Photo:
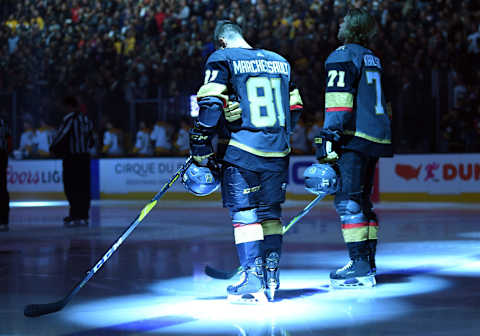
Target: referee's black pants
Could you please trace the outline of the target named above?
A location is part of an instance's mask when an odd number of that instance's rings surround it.
[[[8,156],[6,152],[0,150],[0,225],[4,224],[8,224],[9,220],[9,194],[7,190],[7,176]]]
[[[80,155],[73,155],[63,159],[63,181],[65,194],[70,206],[69,215],[72,219],[88,219],[91,199],[90,184],[91,175],[90,168],[90,156],[87,154],[82,154]]]

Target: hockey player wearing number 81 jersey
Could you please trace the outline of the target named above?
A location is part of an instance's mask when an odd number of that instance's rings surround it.
[[[288,176],[289,140],[291,132],[302,108],[302,102],[298,91],[291,82],[290,64],[281,56],[271,51],[253,48],[244,40],[240,27],[229,21],[220,21],[216,26],[214,39],[218,49],[208,59],[205,68],[205,80],[198,92],[199,116],[190,132],[190,149],[196,165],[212,166],[212,159],[222,165],[220,174],[223,204],[229,210],[233,224],[235,242],[242,270],[240,283],[227,287],[228,298],[237,301],[257,302],[265,298],[264,290],[268,289],[267,295],[272,300],[279,283],[278,265],[281,253],[282,238],[281,205],[284,201]],[[215,156],[210,142],[215,133],[219,135],[219,149]]]
[[[370,287],[375,285],[375,257],[377,241],[378,222],[370,199],[376,164],[379,157],[392,155],[390,117],[388,111],[382,84],[382,75],[383,69],[380,59],[366,47],[376,31],[375,19],[363,9],[351,9],[340,26],[338,38],[345,43],[331,53],[325,62],[326,72],[325,120],[323,128],[315,139],[316,155],[320,162],[336,162],[341,181],[341,186],[335,197],[335,206],[341,221],[343,237],[349,251],[350,263],[330,274],[332,286],[341,288],[362,287]]]

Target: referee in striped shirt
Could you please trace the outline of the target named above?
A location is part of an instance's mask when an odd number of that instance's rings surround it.
[[[9,194],[7,188],[7,178],[8,156],[12,149],[12,141],[11,137],[6,121],[0,118],[0,231],[8,231],[9,215]]]
[[[79,113],[79,104],[75,97],[69,96],[64,99],[64,104],[67,113],[62,122],[54,139],[50,148],[50,151],[63,159],[63,181],[65,194],[70,206],[69,215],[63,219],[65,227],[88,226],[90,203],[91,199],[90,188],[90,156],[89,149],[94,145],[93,130],[93,125],[86,115]]]

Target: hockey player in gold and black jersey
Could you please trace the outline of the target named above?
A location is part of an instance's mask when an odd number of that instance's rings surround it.
[[[375,256],[377,240],[378,222],[370,199],[376,165],[379,157],[392,155],[390,118],[387,109],[382,83],[383,68],[380,60],[366,46],[377,30],[374,18],[363,9],[353,9],[345,17],[337,36],[345,43],[331,53],[325,62],[326,72],[325,120],[323,129],[315,139],[316,155],[321,162],[337,161],[337,166],[341,181],[341,186],[335,197],[335,206],[341,221],[343,237],[349,251],[350,263],[330,274],[332,287],[369,287],[375,285]]]
[[[281,56],[271,51],[253,48],[244,40],[240,27],[229,21],[220,21],[217,25],[214,38],[219,48],[208,59],[205,68],[205,82],[198,93],[200,111],[194,127],[190,133],[190,148],[196,165],[201,165],[214,155],[211,140],[214,133],[218,133],[223,148],[217,152],[216,159],[222,164],[221,177],[223,206],[229,209],[234,229],[234,237],[240,263],[243,269],[241,281],[227,288],[228,298],[235,302],[258,302],[265,298],[263,294],[264,286],[268,287],[269,300],[273,300],[275,291],[279,286],[278,264],[280,259],[282,243],[281,205],[284,201],[287,182],[291,132],[302,109],[302,102],[298,90],[292,85],[290,64]],[[217,131],[222,123],[226,124],[222,132]]]

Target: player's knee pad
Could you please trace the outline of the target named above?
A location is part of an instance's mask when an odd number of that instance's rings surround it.
[[[369,228],[367,220],[365,216],[362,211],[362,208],[359,203],[351,199],[336,201],[336,210],[340,217],[342,224],[342,233],[344,240],[347,244],[350,243],[358,243],[366,241],[368,238],[369,232]]]
[[[336,210],[341,219],[342,223],[347,223],[351,224],[356,223],[366,223],[367,219],[363,212],[360,204],[354,200],[349,199],[345,200],[341,200],[335,204]]]
[[[253,209],[244,209],[237,211],[231,211],[231,215],[232,221],[235,224],[245,225],[248,224],[258,223],[259,221],[257,214],[257,209],[255,208],[251,208]]]
[[[276,203],[274,204],[266,205],[264,204],[259,206],[257,210],[257,214],[260,222],[271,219],[277,219],[281,218],[281,207],[280,203]]]

